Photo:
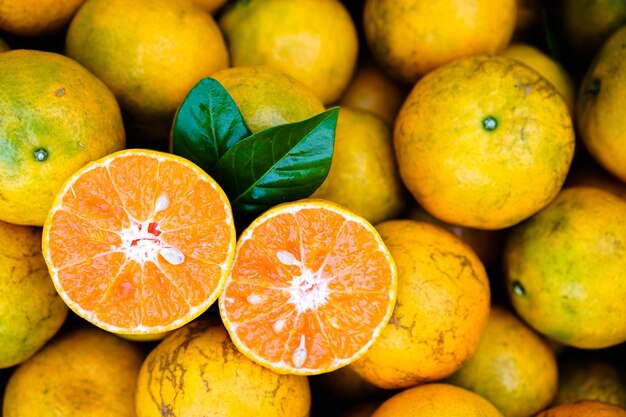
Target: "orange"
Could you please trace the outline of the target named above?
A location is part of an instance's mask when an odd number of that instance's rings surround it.
[[[202,8],[206,11],[212,14],[216,14],[226,4],[228,0],[193,0],[193,2]]]
[[[479,395],[465,389],[444,383],[433,383],[406,389],[396,394],[387,400],[373,413],[371,417],[411,417],[415,416],[426,417],[502,417],[501,413],[488,401]]]
[[[301,121],[312,117],[324,111],[324,105],[309,88],[294,78],[284,73],[266,66],[251,66],[249,67],[232,67],[215,72],[211,76],[225,88],[236,104],[248,126],[253,133],[277,125]]]
[[[538,48],[528,43],[516,42],[509,45],[502,53],[503,56],[515,59],[535,70],[550,82],[563,97],[571,114],[574,112],[575,92],[575,85],[572,78],[561,64]]]
[[[188,0],[87,0],[72,20],[66,36],[66,54],[77,60],[109,86],[130,118],[129,125],[140,131],[148,131],[154,138],[167,137],[174,113],[191,88],[201,79],[220,69],[228,67],[229,56],[221,33],[212,16]]]
[[[58,33],[64,30],[75,12],[83,4],[85,0],[0,0],[0,30],[8,32],[18,36],[27,37],[39,37]]]
[[[340,104],[345,107],[350,107],[370,112],[380,117],[392,126],[395,120],[396,115],[400,108],[408,92],[405,86],[390,77],[371,59],[364,59],[359,61],[354,74],[350,82],[340,100]]]
[[[377,228],[396,263],[398,275],[397,302],[391,318],[380,337],[362,358],[349,366],[366,380],[379,387],[389,389],[404,388],[430,381],[438,380],[448,376],[460,368],[476,350],[489,316],[490,292],[487,274],[481,262],[471,248],[450,232],[434,224],[409,220],[390,220],[378,224]]]
[[[239,352],[232,343],[223,327],[204,320],[197,320],[175,331],[152,350],[142,365],[137,381],[136,409],[137,417],[200,416],[227,417],[231,416],[308,417],[311,404],[311,395],[308,381],[305,376],[289,375],[280,375],[255,363]]]
[[[535,332],[521,321],[512,312],[502,307],[493,305],[487,325],[476,351],[460,369],[448,378],[447,382],[463,387],[479,394],[488,400],[507,417],[527,417],[533,415],[550,405],[557,391],[558,375],[556,357],[550,346]]]
[[[66,319],[68,308],[58,295],[50,279],[41,251],[41,229],[37,228],[10,224],[0,221],[0,316],[2,320],[0,327],[0,368],[7,368],[20,364],[29,358],[54,336]]]
[[[620,365],[597,358],[592,358],[579,360],[575,358],[569,358],[559,362],[559,387],[554,402],[556,404],[569,403],[586,399],[600,401],[626,408],[626,378]]]
[[[227,40],[233,66],[266,65],[289,74],[310,88],[325,105],[337,101],[351,79],[356,62],[358,50],[358,39],[355,25],[345,6],[338,0],[247,0],[245,1],[234,1],[224,9],[219,22]]]
[[[471,247],[479,257],[486,268],[493,266],[500,259],[502,243],[504,235],[503,231],[476,229],[450,224],[441,221],[437,219],[417,204],[412,204],[410,208],[405,212],[404,218],[412,220],[427,222],[431,222],[452,232]]]
[[[436,0],[432,1],[410,0],[365,0],[363,18],[364,35],[370,50],[377,61],[390,75],[408,84],[414,84],[420,76],[435,68],[458,58],[478,54],[494,54],[503,50],[510,42],[515,26],[517,6],[516,0],[476,0],[461,2],[454,0]]]
[[[75,61],[60,54],[31,50],[13,50],[0,54],[0,147],[0,220],[17,224],[41,226],[57,192],[67,178],[75,171],[87,163],[125,147],[125,132],[119,107],[111,91],[98,79]]]
[[[16,368],[9,378],[4,394],[3,417],[81,417],[85,416],[102,417],[135,417],[134,402],[137,378],[144,356],[143,351],[137,345],[96,328],[81,326],[70,331],[62,333],[28,360]]]
[[[573,57],[583,62],[588,62],[611,34],[626,22],[626,4],[619,0],[560,0],[554,11],[555,29],[564,41],[564,45]]]
[[[374,224],[384,220],[399,217],[407,204],[408,196],[399,175],[393,148],[391,128],[378,117],[370,113],[341,106],[337,123],[331,167],[325,180],[312,196],[327,199],[338,203]]]
[[[626,267],[626,249],[622,243],[626,241],[626,201],[607,191],[590,187],[570,187],[564,189],[550,205],[523,223],[512,229],[508,236],[504,252],[504,264],[507,288],[514,308],[534,329],[565,345],[589,349],[596,349],[616,345],[626,341],[626,303],[626,283],[623,279],[623,272]]]
[[[552,407],[536,415],[535,417],[626,417],[626,409],[613,405],[599,401],[589,400],[584,400],[576,402],[563,404]]]
[[[235,245],[235,232],[231,208],[226,196],[217,183],[196,165],[175,155],[150,150],[130,149],[115,153],[94,162],[77,171],[62,187],[46,220],[43,231],[43,253],[54,284],[63,299],[75,313],[99,327],[116,333],[140,335],[160,333],[180,327],[201,314],[216,300],[231,267]]]
[[[397,117],[394,129],[394,143],[400,174],[405,184],[421,206],[437,218],[448,223],[480,229],[502,229],[518,223],[545,207],[557,194],[564,182],[573,157],[575,140],[572,121],[565,102],[552,85],[534,70],[512,59],[500,56],[477,55],[452,62],[433,70],[418,81],[404,103]]]
[[[581,139],[590,154],[607,170],[626,183],[626,151],[622,145],[625,136],[623,132],[622,120],[626,115],[622,100],[626,87],[626,56],[623,52],[622,46],[626,40],[626,25],[612,35],[602,47],[589,67],[585,76],[580,85],[577,104],[577,120]]]
[[[219,299],[221,317],[234,343],[240,351],[253,360],[279,373],[310,375],[333,371],[352,362],[365,353],[378,337],[390,318],[396,299],[396,268],[393,260],[379,235],[370,223],[335,203],[319,199],[305,199],[274,206],[255,219],[239,236],[232,270]]]
[[[377,398],[387,394],[384,390],[370,383],[361,377],[349,366],[345,366],[330,372],[316,376],[317,385],[322,391],[324,396],[346,402],[356,402],[363,400]]]

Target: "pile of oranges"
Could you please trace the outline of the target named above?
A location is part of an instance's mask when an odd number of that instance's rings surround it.
[[[130,417],[279,416],[301,417],[482,416],[507,417],[626,416],[626,150],[622,142],[626,87],[626,6],[623,2],[571,0],[362,0],[0,0],[0,401],[3,417],[58,416]],[[339,112],[326,134],[334,149],[315,192],[253,211],[257,196],[303,183],[320,166],[296,161],[316,152],[302,144],[314,132],[295,127],[335,107]],[[230,177],[216,176],[176,152],[174,122],[187,125],[186,138],[202,145],[196,158],[228,158]],[[209,95],[190,105],[193,91],[205,79],[216,80],[238,110],[239,122],[217,98]],[[241,178],[253,179],[251,189],[233,198],[225,182],[239,184]],[[296,144],[288,155],[278,157],[280,133]],[[276,160],[270,174],[256,178],[260,161]],[[238,142],[247,146],[244,157],[231,157]]]

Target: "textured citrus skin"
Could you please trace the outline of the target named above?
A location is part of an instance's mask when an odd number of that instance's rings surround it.
[[[97,78],[74,60],[59,54],[30,50],[13,50],[0,54],[0,220],[18,224],[41,226],[57,192],[65,180],[75,171],[89,162],[125,147],[125,132],[119,107],[111,91]]]
[[[0,368],[6,368],[22,363],[30,357],[54,336],[64,322],[69,309],[58,295],[53,286],[41,252],[41,230],[34,227],[15,225],[0,221],[0,315],[2,322],[0,329]]]
[[[394,129],[394,144],[401,177],[419,204],[434,216],[448,223],[483,229],[501,229],[518,223],[546,206],[556,195],[564,182],[573,157],[575,142],[571,117],[562,96],[540,74],[517,61],[505,57],[478,55],[451,62],[430,72],[416,83],[399,112]]]
[[[450,232],[434,224],[409,220],[389,220],[378,224],[377,229],[393,257],[398,271],[397,301],[391,319],[379,338],[363,357],[349,366],[366,380],[377,386],[388,389],[403,388],[447,377],[458,369],[475,352],[489,316],[490,292],[488,280],[484,267],[472,249]]]
[[[559,385],[554,404],[569,403],[586,399],[601,401],[626,408],[626,378],[619,365],[599,358],[594,358],[579,360],[575,358],[570,358],[559,361]]]
[[[349,82],[356,63],[358,48],[358,39],[355,25],[345,6],[339,0],[252,0],[250,1],[233,1],[231,7],[227,7],[219,20],[220,26],[225,33],[231,55],[231,66],[267,65],[287,73],[300,81],[313,91],[324,104],[331,104],[339,98]]]
[[[267,66],[250,66],[248,67],[232,67],[215,72],[210,77],[215,79],[224,87],[235,102],[248,126],[253,133],[277,125],[301,121],[317,115],[325,110],[323,103],[313,93],[310,89],[296,79],[284,73]]]
[[[576,111],[577,123],[582,141],[589,152],[603,167],[624,182],[626,178],[626,150],[623,145],[625,136],[622,122],[626,116],[626,109],[623,105],[623,96],[626,89],[626,57],[623,53],[622,46],[626,40],[626,26],[614,33],[602,47],[595,57],[579,87]]]
[[[55,417],[59,416],[70,417],[90,416],[99,417],[136,417],[134,404],[137,376],[145,355],[139,345],[122,339],[92,326],[79,328],[60,334],[36,354],[17,368],[8,381],[4,396],[3,417]]]
[[[0,30],[1,30],[20,36],[33,37],[54,34],[61,31],[66,27],[74,13],[86,0],[0,0]]]
[[[572,416],[581,417],[626,417],[626,409],[613,405],[599,401],[591,400],[583,400],[577,402],[558,405],[548,409],[536,415],[536,417],[568,417]]]
[[[311,397],[308,379],[303,376],[277,374],[253,362],[240,353],[230,340],[223,326],[200,320],[189,324],[177,330],[161,342],[146,358],[138,377],[136,403],[137,417],[188,416],[206,415],[208,409],[214,417],[244,416],[292,417],[305,417],[309,415]]]
[[[411,85],[422,75],[435,68],[458,58],[478,54],[494,54],[502,51],[510,42],[515,26],[517,4],[516,0],[475,0],[463,2],[451,0],[426,2],[418,0],[367,0],[364,5],[363,24],[366,41],[374,57],[391,76]]]
[[[340,204],[374,224],[399,216],[407,204],[408,196],[399,175],[393,148],[391,129],[377,116],[360,110],[341,106],[337,123],[332,163],[328,175],[320,187],[313,193],[313,197],[324,198]]]
[[[551,404],[557,390],[558,378],[556,357],[552,349],[542,338],[507,309],[493,305],[487,325],[476,351],[461,369],[448,378],[447,382],[463,387],[479,394],[488,400],[505,415],[509,417],[525,417],[533,415]]]
[[[373,413],[371,417],[411,417],[415,416],[426,417],[502,417],[501,413],[488,401],[479,395],[465,389],[444,383],[432,383],[406,389],[396,394],[387,400]]]
[[[606,191],[589,187],[570,187],[564,189],[550,205],[527,221],[515,227],[508,236],[504,253],[504,260],[507,288],[514,307],[523,319],[540,332],[563,344],[588,349],[608,347],[626,341],[626,306],[623,301],[626,296],[626,284],[622,278],[626,262],[626,255],[623,243],[626,239],[626,201]]]
[[[520,42],[516,42],[509,45],[502,53],[502,55],[515,59],[525,64],[534,69],[550,82],[554,85],[554,86],[562,95],[571,113],[574,111],[575,91],[575,85],[571,77],[561,64],[536,47],[530,44]]]
[[[122,108],[130,114],[136,123],[147,124],[160,123],[167,133],[175,111],[190,89],[201,79],[220,69],[228,67],[229,56],[221,33],[212,16],[201,8],[186,0],[138,0],[130,2],[123,0],[88,0],[71,21],[66,38],[66,54],[78,61],[102,80],[114,93]]]

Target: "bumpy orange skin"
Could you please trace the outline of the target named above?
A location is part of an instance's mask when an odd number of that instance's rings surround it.
[[[493,306],[488,323],[476,351],[460,370],[454,373],[447,381],[475,392],[487,399],[508,417],[527,417],[533,415],[548,406],[554,398],[558,383],[557,361],[554,352],[544,339],[521,321],[510,311],[501,307]]]
[[[59,416],[70,417],[92,416],[97,417],[135,417],[134,402],[137,378],[144,356],[142,349],[137,345],[94,327],[77,327],[69,332],[61,334],[36,354],[17,368],[8,381],[4,396],[3,417],[55,417]]]
[[[626,90],[626,56],[623,52],[622,46],[626,40],[626,26],[613,34],[596,55],[580,85],[576,109],[577,123],[582,141],[589,152],[604,168],[623,181],[626,181],[626,150],[622,144],[626,138],[623,127],[623,121],[626,116],[626,109],[623,104],[623,97]]]
[[[433,70],[418,81],[404,103],[397,117],[394,129],[394,144],[401,177],[419,204],[436,217],[448,223],[482,229],[502,229],[518,223],[545,207],[557,194],[565,180],[573,157],[575,143],[572,122],[566,103],[553,86],[535,71],[516,61],[506,57],[478,55],[458,60]]]
[[[253,133],[277,125],[301,121],[317,115],[325,110],[323,103],[311,90],[299,81],[283,72],[271,68],[266,66],[232,67],[215,72],[211,76],[224,87],[235,102],[248,126]]]
[[[138,377],[136,403],[137,417],[192,416],[210,415],[217,417],[240,416],[295,417],[305,417],[309,415],[311,396],[308,380],[305,376],[280,375],[253,362],[240,353],[231,342],[225,329],[220,325],[201,320],[189,324],[177,330],[161,342],[148,356],[144,362]]]
[[[31,50],[13,50],[0,54],[0,220],[17,224],[42,226],[57,192],[68,177],[87,163],[125,147],[125,132],[119,107],[111,91],[97,78],[74,60],[60,54]]]
[[[220,69],[228,67],[229,55],[222,35],[216,23],[211,15],[189,1],[179,0],[88,0],[73,18],[66,35],[66,54],[78,61],[97,76],[113,91],[122,108],[131,115],[135,123],[146,125],[160,123],[167,134],[175,111],[190,89],[201,79]]]
[[[228,42],[232,66],[266,65],[285,72],[302,82],[315,93],[324,104],[333,103],[339,98],[349,82],[356,63],[358,48],[358,39],[355,25],[345,6],[338,0],[253,0],[249,1],[233,1],[231,6],[226,8],[220,18],[219,22]]]
[[[626,201],[606,191],[589,187],[572,187],[564,189],[550,205],[527,221],[513,228],[509,234],[504,251],[504,262],[507,286],[513,306],[523,319],[538,331],[565,345],[591,349],[608,347],[626,342],[626,304],[626,284],[623,279],[623,272],[626,267],[626,249],[623,244],[626,240]]]
[[[488,401],[479,395],[465,389],[444,383],[433,383],[407,389],[396,394],[387,400],[373,413],[371,417],[411,417],[415,416],[426,417],[502,417],[501,413]]]
[[[0,0],[0,30],[8,32],[18,36],[34,37],[48,35],[57,33],[63,30],[67,25],[75,12],[86,0]]]
[[[434,224],[409,220],[390,220],[378,224],[377,229],[395,261],[398,272],[397,302],[391,318],[379,338],[363,357],[349,366],[366,380],[379,387],[389,389],[403,388],[447,377],[458,369],[476,350],[489,316],[490,292],[488,280],[484,267],[472,249],[450,232]]]
[[[515,26],[517,4],[515,0],[430,1],[410,0],[367,0],[364,5],[363,24],[366,41],[374,57],[390,75],[408,84],[413,84],[422,75],[435,68],[458,58],[478,54],[493,54],[502,51],[510,42]]]

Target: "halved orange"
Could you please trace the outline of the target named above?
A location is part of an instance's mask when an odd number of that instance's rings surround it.
[[[337,204],[322,199],[304,199],[274,206],[259,216],[243,231],[238,240],[232,271],[225,284],[219,303],[221,317],[234,343],[242,353],[258,363],[280,373],[311,375],[328,372],[346,365],[361,357],[378,337],[389,320],[395,304],[397,273],[394,261],[378,233],[368,221]]]
[[[232,265],[236,240],[232,211],[225,193],[211,177],[188,160],[171,154],[151,150],[129,149],[108,155],[83,167],[66,182],[58,194],[44,224],[43,235],[43,253],[54,284],[61,297],[75,313],[99,327],[118,334],[147,335],[165,332],[180,327],[200,315],[217,299]]]

